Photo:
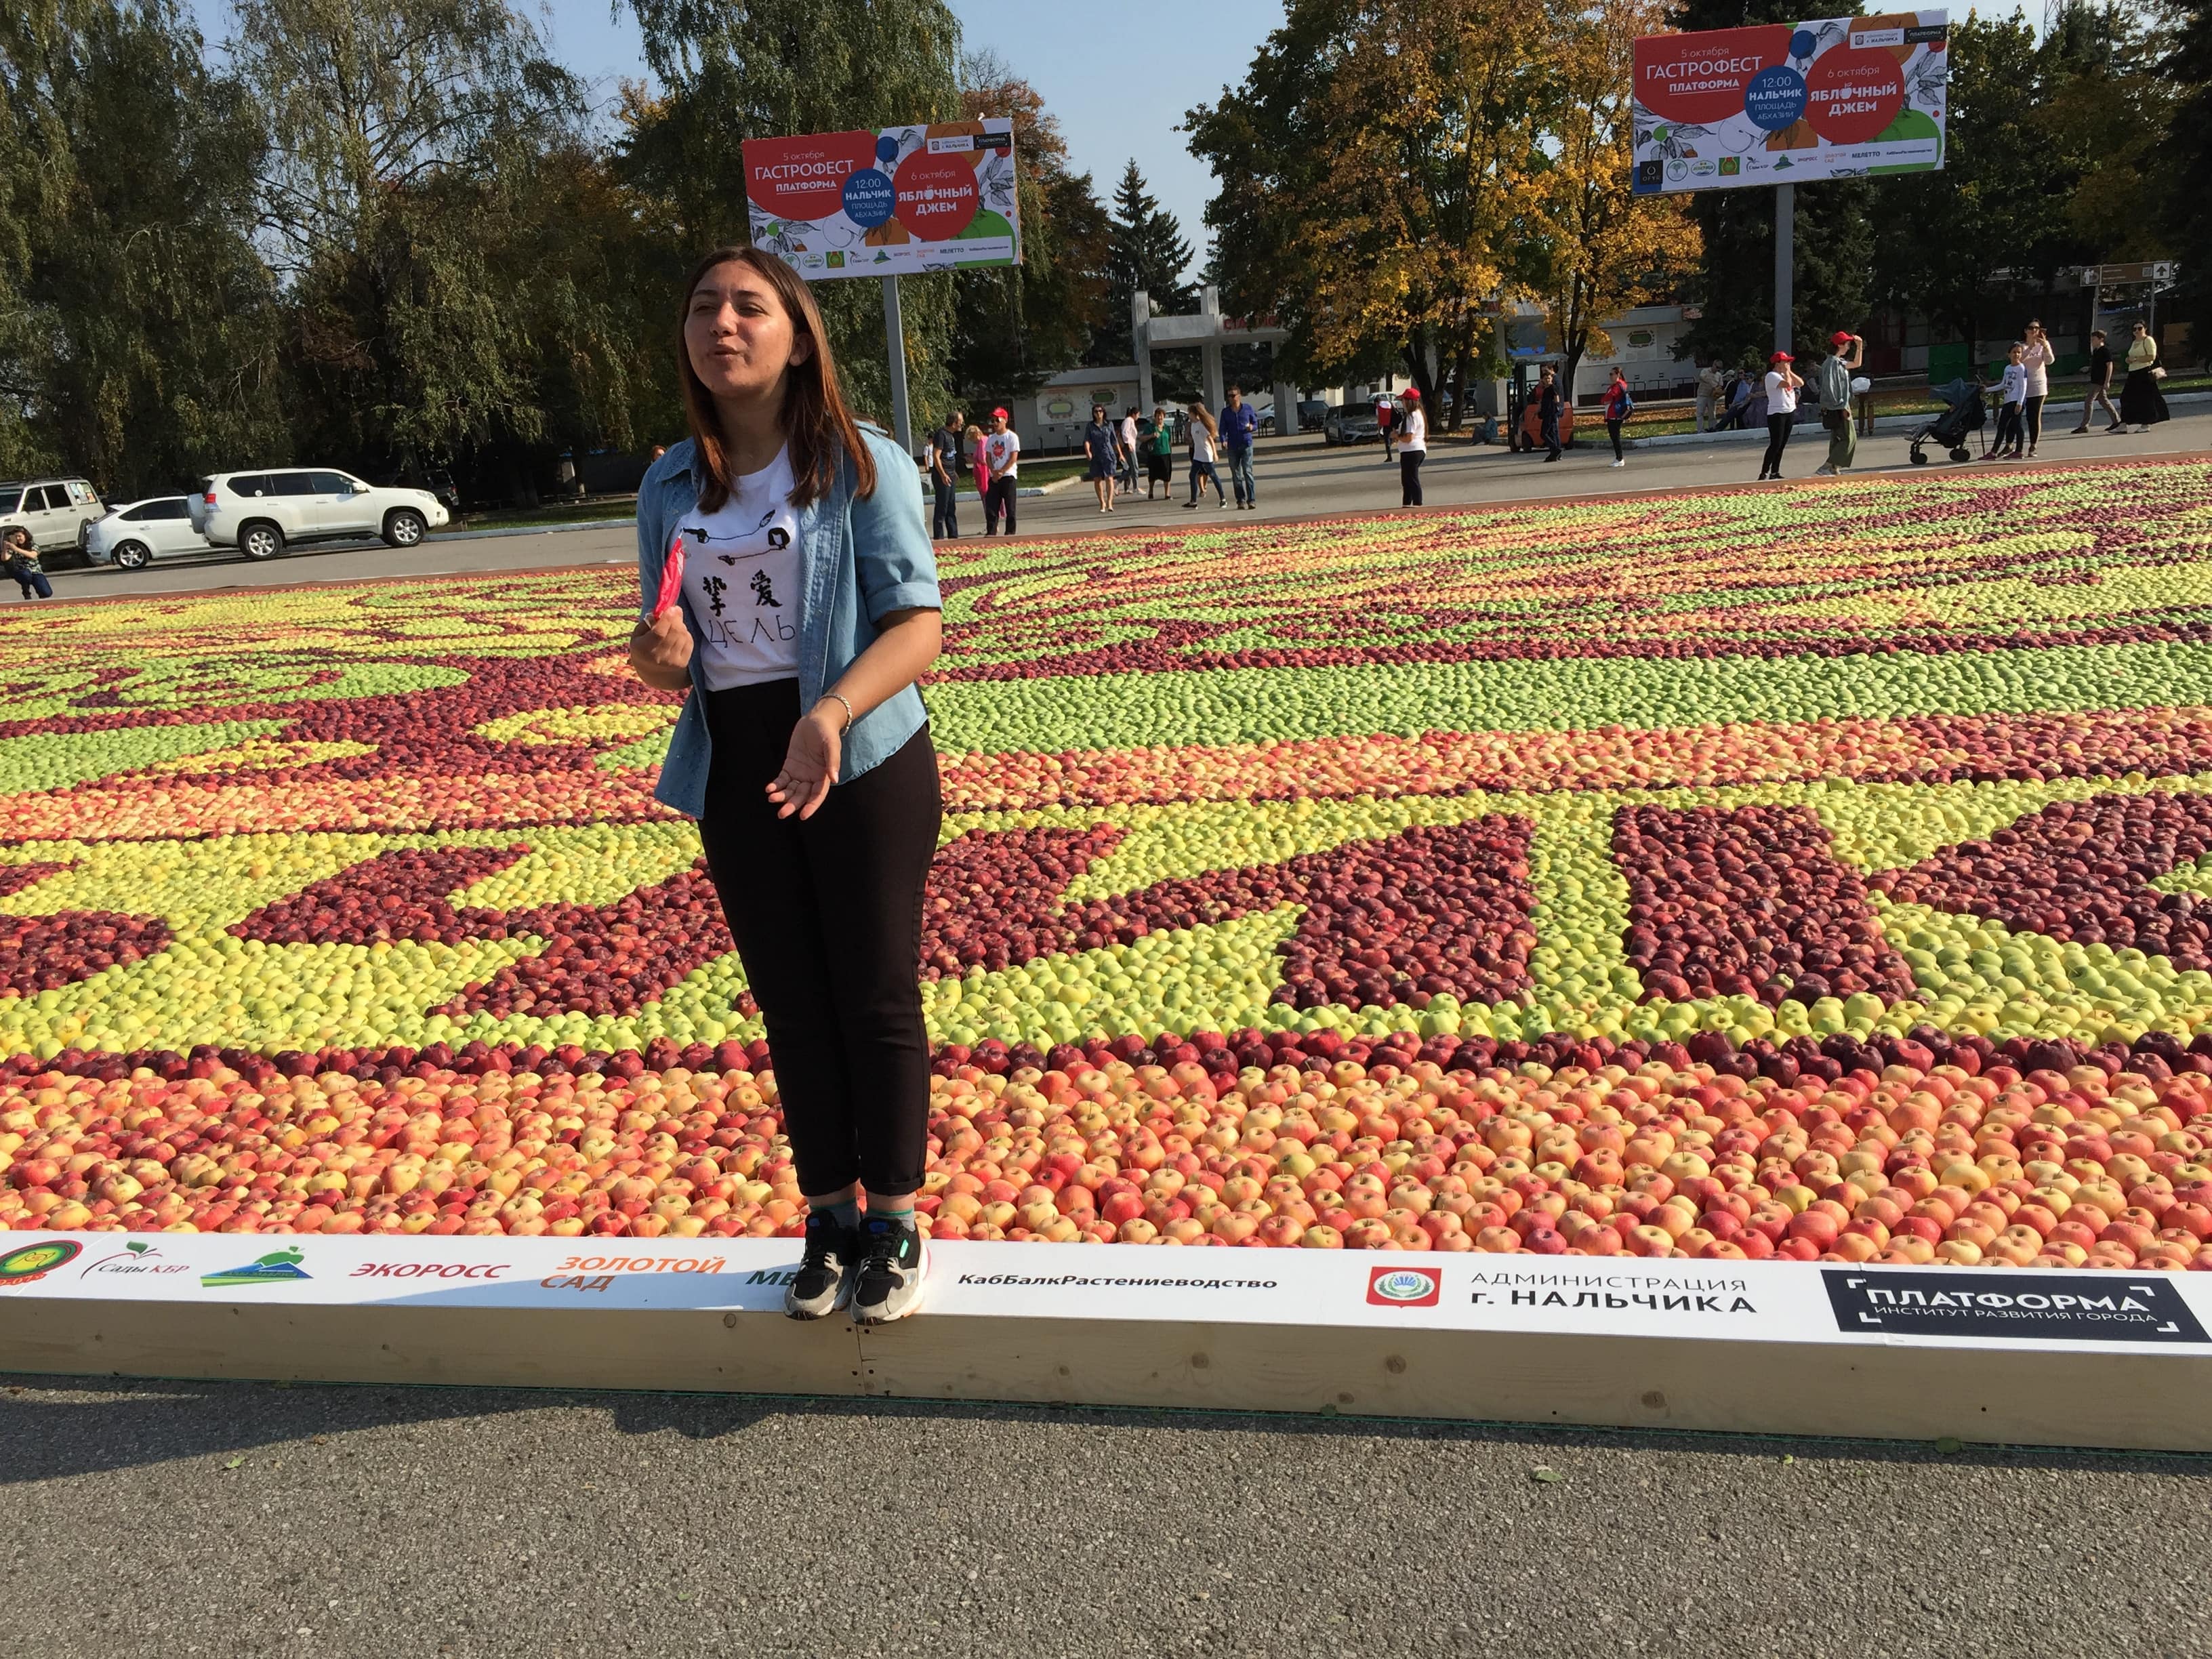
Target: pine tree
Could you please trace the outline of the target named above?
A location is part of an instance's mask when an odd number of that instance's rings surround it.
[[[1115,193],[1109,236],[1107,316],[1096,333],[1087,360],[1100,366],[1132,362],[1134,349],[1130,321],[1133,295],[1140,290],[1149,294],[1153,314],[1185,311],[1195,305],[1195,289],[1183,276],[1194,256],[1175,216],[1160,207],[1146,189],[1143,175],[1133,158]]]

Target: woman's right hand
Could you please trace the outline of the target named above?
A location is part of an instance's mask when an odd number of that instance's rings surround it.
[[[690,683],[689,670],[694,643],[679,603],[672,605],[657,618],[638,622],[628,646],[630,662],[641,680],[656,690],[672,690],[685,689]]]

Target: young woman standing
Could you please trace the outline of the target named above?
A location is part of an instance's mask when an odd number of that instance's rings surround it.
[[[1413,507],[1425,505],[1419,471],[1426,453],[1426,419],[1418,388],[1410,388],[1401,395],[1403,413],[1401,417],[1397,442],[1401,480],[1401,506]]]
[[[2024,371],[2024,389],[2021,404],[2021,417],[2026,443],[2026,459],[2034,460],[2041,434],[2042,413],[2049,392],[2048,373],[2056,362],[2055,350],[2039,320],[2032,319],[2027,325],[2021,346],[2021,362]]]
[[[1612,467],[1620,468],[1625,465],[1622,434],[1623,424],[1633,408],[1633,399],[1623,370],[1616,366],[1604,395],[1602,408],[1603,417],[1613,455]]]
[[[652,467],[639,494],[639,563],[645,612],[629,642],[631,665],[649,686],[690,691],[673,733],[656,798],[699,821],[708,868],[764,1020],[799,1183],[809,1201],[804,1259],[785,1299],[791,1316],[812,1320],[847,1307],[864,1323],[912,1313],[921,1297],[927,1255],[913,1208],[923,1172],[930,1069],[917,976],[922,896],[942,817],[939,774],[916,681],[939,653],[941,606],[933,551],[903,454],[891,440],[858,427],[842,403],[821,317],[805,284],[776,258],[731,247],[702,260],[685,289],[678,368],[691,435]],[[683,543],[680,601],[653,615],[672,544]]]
[[[1793,368],[1794,360],[1790,353],[1778,351],[1771,355],[1765,382],[1769,440],[1759,479],[1781,479],[1780,466],[1796,420],[1799,391],[1804,383]]]
[[[1212,416],[1201,402],[1189,404],[1187,430],[1189,446],[1190,495],[1185,505],[1187,509],[1195,509],[1199,504],[1204,482],[1211,482],[1217,493],[1217,505],[1225,507],[1226,497],[1215,467],[1215,447],[1218,429]]]

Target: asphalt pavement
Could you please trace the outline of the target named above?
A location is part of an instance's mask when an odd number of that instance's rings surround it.
[[[0,1653],[62,1659],[274,1656],[2094,1656],[2180,1659],[2212,1651],[2203,1610],[2212,1460],[1352,1421],[1345,1419],[697,1396],[149,1382],[85,1389],[11,1377],[0,1397],[0,1481],[9,1519],[0,1549]]]
[[[260,565],[231,556],[169,559],[136,574],[108,568],[53,573],[58,599],[103,598],[263,586],[635,562],[635,524],[623,520],[577,529],[493,535],[434,535],[411,550],[368,542],[301,548]],[[1178,456],[1175,487],[1164,499],[1123,498],[1112,517],[1098,513],[1090,486],[1078,480],[1017,504],[1019,532],[1029,537],[1321,516],[1397,507],[1401,498],[1398,468],[1384,462],[1376,443],[1332,450],[1314,435],[1263,441],[1255,455],[1256,513],[1206,504],[1189,509],[1186,463]],[[1427,506],[1488,504],[1754,482],[1762,456],[1764,434],[1733,434],[1639,447],[1620,469],[1612,468],[1601,428],[1593,425],[1559,463],[1450,437],[1439,438],[1422,471]],[[2147,434],[2072,436],[2065,428],[2078,410],[2064,405],[2052,413],[2040,453],[2045,463],[2212,452],[2212,409],[2196,404]],[[1861,440],[1859,473],[1911,471],[1904,433],[1882,433]],[[1785,459],[1785,476],[1802,480],[1826,456],[1818,427],[1799,428]],[[961,528],[970,537],[984,529],[980,505],[970,495],[961,501]],[[2015,471],[2011,464],[1966,463],[1982,471]]]

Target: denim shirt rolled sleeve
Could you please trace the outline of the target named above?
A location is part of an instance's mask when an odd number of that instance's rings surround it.
[[[811,707],[877,638],[884,618],[898,611],[942,608],[935,562],[918,489],[902,487],[913,474],[912,463],[890,438],[863,428],[879,482],[872,496],[859,497],[850,463],[841,465],[830,490],[799,514],[802,595],[798,684],[802,707]],[[698,500],[692,442],[686,439],[657,461],[641,485],[637,522],[641,617],[648,614],[657,597],[670,540]],[[712,759],[701,653],[695,648],[691,664],[692,689],[678,716],[654,793],[659,802],[696,819],[704,814]],[[854,722],[843,744],[839,781],[847,783],[895,754],[927,720],[919,688],[910,685]],[[697,645],[700,626],[686,599],[683,612]]]

